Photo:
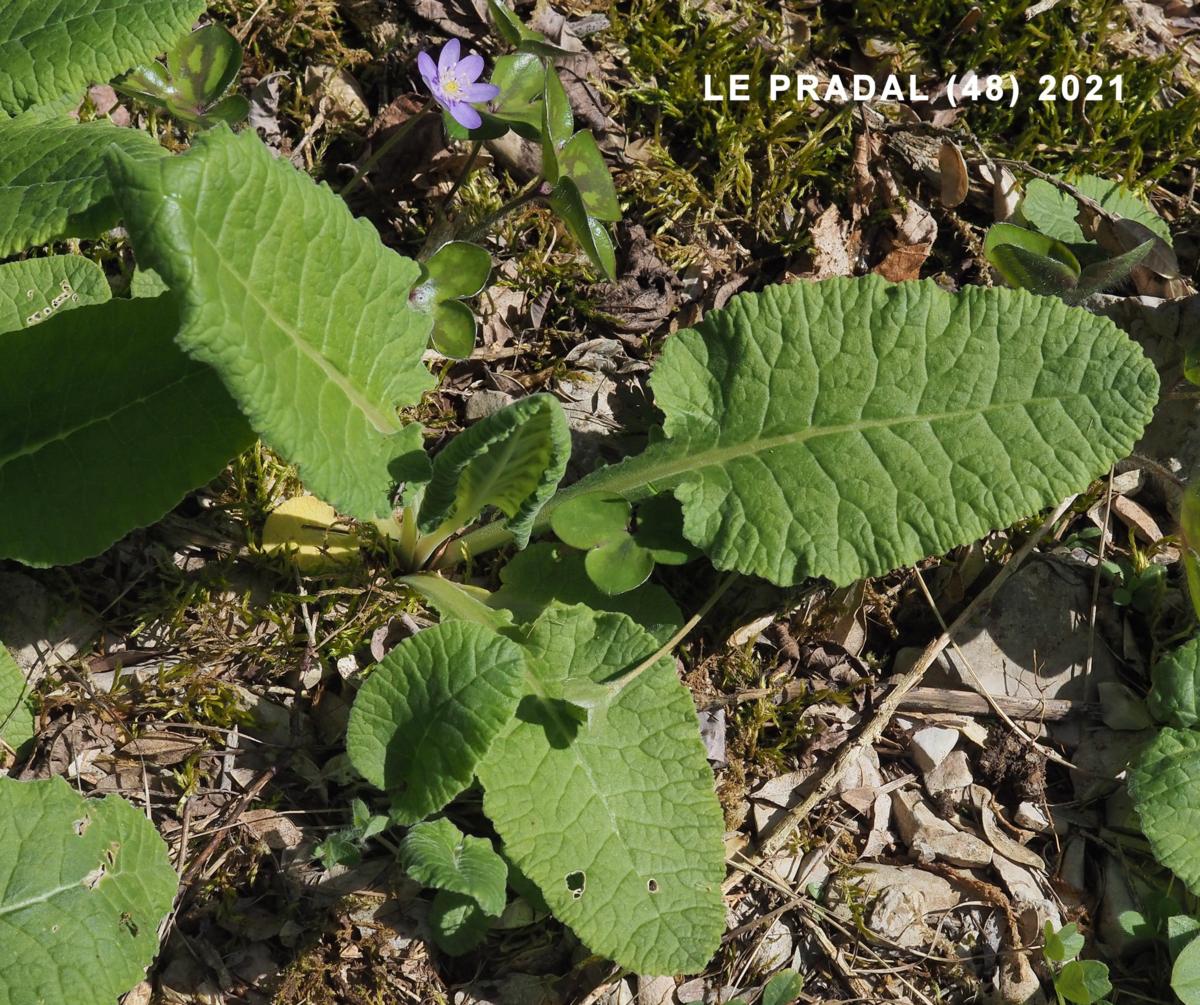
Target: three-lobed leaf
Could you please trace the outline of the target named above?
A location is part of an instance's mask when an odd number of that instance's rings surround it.
[[[786,585],[806,576],[825,576],[841,586],[945,551],[1015,522],[1080,490],[1130,450],[1150,417],[1159,391],[1157,374],[1138,346],[1108,320],[1025,291],[972,288],[950,295],[930,281],[896,284],[873,276],[777,286],[739,297],[669,341],[650,381],[665,418],[665,437],[641,455],[587,476],[560,498],[603,491],[638,499],[670,487],[683,506],[685,535],[723,569],[732,568]]]
[[[120,215],[105,165],[105,151],[114,145],[133,158],[148,159],[166,156],[166,151],[148,134],[137,129],[121,128],[104,121],[78,123],[67,117],[64,109],[38,109],[7,120],[0,119],[0,256],[8,256],[23,249],[65,237],[94,238],[117,224]]]
[[[508,867],[486,839],[465,835],[449,820],[441,818],[416,824],[401,841],[399,863],[411,877],[426,886],[472,897],[486,915],[499,916],[505,907]]]
[[[159,924],[172,907],[178,881],[165,844],[143,812],[116,795],[86,801],[62,778],[27,783],[0,778],[0,924],[5,932],[0,942],[0,1001],[19,1005],[53,1001],[75,1005],[109,1005],[141,980],[157,952]]]
[[[253,442],[252,432],[212,369],[184,354],[171,339],[179,324],[175,307],[169,297],[110,302],[55,315],[33,328],[0,335],[0,556],[39,566],[69,564],[98,554],[128,532],[158,520],[192,490],[215,478],[230,460]]]
[[[539,887],[551,908],[591,949],[636,972],[669,974],[702,970],[716,949],[725,923],[720,886],[724,874],[723,825],[690,694],[677,679],[671,659],[662,658],[622,688],[606,706],[580,721],[566,697],[584,685],[594,688],[627,671],[657,650],[659,643],[626,616],[552,606],[531,629],[523,643],[542,688],[543,696],[524,699],[517,717],[477,767],[485,791],[484,808],[502,838],[507,855]]]
[[[425,630],[399,644],[376,666],[358,693],[350,715],[346,749],[356,771],[391,797],[394,817],[399,823],[414,823],[435,812],[470,785],[477,765],[515,713],[525,674],[525,656],[515,643],[473,622],[450,621]]]
[[[58,0],[54,4],[41,0],[7,0],[0,8],[0,113],[12,115],[70,94],[81,94],[88,84],[105,82],[136,65],[153,59],[186,33],[206,8],[205,0]]]
[[[354,218],[341,198],[272,154],[252,131],[235,135],[222,126],[200,136],[188,153],[148,164],[117,157],[110,164],[139,261],[157,271],[182,303],[182,326],[176,339],[189,354],[215,368],[261,437],[298,468],[308,488],[341,511],[364,520],[391,514],[391,487],[421,448],[419,428],[402,423],[397,408],[415,403],[432,381],[421,360],[430,332],[430,316],[411,307],[407,298],[420,273],[417,264],[384,247],[371,224]]]
[[[1194,838],[1200,830],[1200,731],[1165,727],[1136,757],[1128,772],[1128,787],[1144,833],[1157,859],[1174,872],[1193,893],[1200,893],[1200,848]]]

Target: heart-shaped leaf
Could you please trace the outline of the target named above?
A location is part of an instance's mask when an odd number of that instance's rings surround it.
[[[517,53],[497,58],[490,82],[500,88],[500,92],[491,104],[491,115],[512,128],[527,139],[538,139],[542,124],[542,101],[545,88],[546,68],[538,56],[528,53]]]
[[[190,354],[214,367],[263,439],[297,467],[308,488],[346,514],[366,520],[391,514],[391,491],[401,466],[421,453],[419,429],[403,424],[397,408],[414,404],[433,381],[420,360],[429,340],[430,315],[412,308],[408,297],[420,274],[417,264],[385,248],[370,223],[353,217],[343,199],[271,153],[252,130],[236,135],[222,126],[200,135],[187,153],[147,164],[120,157],[111,165],[140,264],[157,270],[183,304],[178,343]]]
[[[486,915],[497,916],[503,911],[506,901],[507,866],[488,840],[464,835],[452,822],[442,818],[417,824],[410,830],[401,843],[399,857],[400,864],[411,877],[426,886],[466,895],[475,900]]]
[[[1088,240],[1077,220],[1080,208],[1078,201],[1049,182],[1039,179],[1029,181],[1019,213],[1043,234],[1067,243],[1081,243]],[[1115,216],[1134,221],[1148,228],[1169,244],[1171,240],[1170,228],[1144,200],[1117,182],[1092,175],[1081,175],[1069,181],[1083,196],[1094,200]]]
[[[391,797],[393,818],[399,823],[414,823],[435,812],[470,785],[477,765],[515,712],[525,673],[525,655],[515,643],[481,626],[465,621],[450,621],[425,630],[399,644],[373,669],[357,695],[349,719],[346,750],[356,771]]]

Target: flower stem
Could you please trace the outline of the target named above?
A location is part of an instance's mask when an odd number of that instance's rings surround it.
[[[411,131],[416,124],[424,118],[434,105],[434,100],[431,96],[423,107],[400,126],[363,162],[349,181],[340,189],[339,194],[344,198],[357,186],[368,171],[375,167],[377,163]]]

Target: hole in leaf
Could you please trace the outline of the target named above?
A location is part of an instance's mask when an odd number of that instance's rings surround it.
[[[85,875],[82,882],[85,887],[90,890],[95,890],[99,885],[106,874],[106,868],[102,865],[91,871]]]
[[[659,891],[659,886],[655,878],[650,878],[647,883],[648,893],[655,894]]]
[[[567,889],[572,892],[573,898],[577,900],[581,898],[584,892],[586,885],[586,875],[581,871],[569,873],[565,878]]]
[[[86,816],[78,820],[74,821],[73,826],[74,833],[79,837],[83,837],[90,825],[90,817]]]

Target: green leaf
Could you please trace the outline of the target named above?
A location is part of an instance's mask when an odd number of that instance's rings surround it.
[[[559,178],[548,200],[550,207],[564,223],[568,231],[592,262],[609,281],[616,281],[616,261],[611,239],[603,224],[589,215],[578,187],[569,177],[564,176]]]
[[[0,9],[0,111],[11,116],[30,107],[47,103],[69,94],[81,94],[88,84],[103,83],[137,64],[148,62],[186,33],[207,7],[203,0],[61,0],[50,5],[43,0],[8,0]]]
[[[1143,242],[1124,254],[1093,264],[1085,268],[1081,274],[1071,302],[1079,303],[1088,297],[1118,284],[1128,278],[1133,269],[1149,255],[1155,243],[1151,240]]]
[[[1074,289],[1080,273],[1080,265],[1072,252],[1063,244],[1034,231],[1006,223],[997,223],[988,230],[984,247],[986,257],[1010,286],[1048,295],[1063,295]]]
[[[176,339],[188,353],[216,369],[262,439],[299,468],[307,487],[342,512],[364,520],[390,514],[395,467],[419,450],[419,434],[405,429],[396,409],[414,404],[433,381],[420,361],[431,331],[429,315],[411,308],[407,299],[420,274],[417,264],[385,248],[370,223],[353,217],[342,199],[271,153],[251,130],[237,135],[220,126],[198,137],[188,153],[147,164],[117,157],[112,168],[140,265],[155,268],[182,302],[182,327]]]
[[[16,331],[44,322],[55,315],[78,307],[108,302],[111,292],[104,271],[90,260],[77,256],[55,256],[22,260],[0,266],[0,333]]]
[[[454,438],[434,459],[432,480],[426,490],[422,505],[419,525],[424,532],[435,532],[443,538],[476,518],[486,507],[494,506],[508,517],[508,525],[520,547],[527,542],[534,519],[561,479],[570,455],[570,432],[561,406],[552,395],[538,394],[523,398],[480,420]]]
[[[1151,670],[1152,685],[1147,698],[1148,707],[1155,719],[1172,726],[1189,729],[1200,723],[1200,636],[1196,636],[1158,660]]]
[[[574,118],[569,99],[558,75],[552,68],[548,68],[545,77],[545,115],[544,126],[545,132],[544,143],[547,139],[556,151],[562,148],[571,137],[574,126]],[[557,179],[551,178],[552,182]]]
[[[1128,788],[1145,834],[1157,859],[1176,874],[1193,893],[1200,893],[1200,848],[1194,838],[1200,829],[1200,732],[1166,727],[1137,756],[1128,773]]]
[[[452,299],[473,297],[482,291],[486,285],[491,273],[491,256],[484,248],[468,242],[452,241],[441,246],[425,263],[428,274],[427,282],[432,288],[434,303]]]
[[[1044,930],[1044,942],[1043,953],[1047,960],[1059,963],[1063,963],[1076,958],[1083,949],[1085,944],[1084,936],[1079,933],[1077,924],[1072,923],[1064,926],[1056,932],[1050,922],[1046,922]]]
[[[488,0],[488,8],[497,31],[503,41],[510,45],[515,46],[522,40],[522,33],[525,27],[513,10],[499,0]]]
[[[0,918],[5,933],[0,942],[0,1001],[19,1005],[43,1002],[76,1005],[109,1005],[141,980],[158,949],[158,926],[171,909],[178,884],[167,847],[143,812],[114,794],[100,800],[83,800],[62,777],[45,781],[20,782],[0,777]]]
[[[0,643],[0,740],[19,755],[23,754],[25,748],[32,740],[35,734],[36,717],[25,674],[4,646]]]
[[[447,357],[454,359],[468,359],[474,349],[478,325],[474,313],[467,305],[455,300],[448,300],[435,306],[433,313],[432,342],[433,347]]]
[[[486,601],[493,608],[511,611],[518,623],[532,623],[552,603],[557,601],[564,605],[581,604],[598,611],[612,611],[628,615],[662,644],[685,622],[683,615],[667,591],[655,584],[648,584],[617,596],[604,595],[592,582],[584,569],[584,554],[550,542],[537,542],[512,557],[500,573],[502,586]]]
[[[671,487],[683,506],[686,536],[723,569],[734,568],[787,586],[807,576],[825,576],[841,586],[968,543],[1079,492],[1131,449],[1152,413],[1158,390],[1157,374],[1138,346],[1108,321],[1053,299],[1005,289],[969,288],[954,296],[928,281],[895,284],[870,276],[790,284],[736,297],[696,327],[671,337],[650,381],[665,418],[665,437],[638,456],[591,474],[559,497],[602,491],[636,500]]]
[[[436,943],[443,951],[452,956],[465,954],[480,944],[486,936],[488,925],[487,918],[472,897],[462,894],[443,890],[436,894],[430,908],[428,921]]]
[[[1048,182],[1034,178],[1028,185],[1020,207],[1020,214],[1043,234],[1068,243],[1081,243],[1087,240],[1076,219],[1079,209],[1077,201]],[[1069,181],[1081,194],[1096,201],[1106,210],[1119,217],[1143,224],[1170,245],[1171,237],[1169,227],[1145,201],[1117,182],[1091,175],[1082,175]]]
[[[560,172],[574,181],[579,190],[587,214],[594,219],[613,222],[620,220],[622,214],[614,185],[607,165],[592,133],[588,131],[579,131],[562,148],[558,155],[558,167]]]
[[[699,734],[691,695],[677,680],[672,660],[664,657],[617,692],[606,712],[583,723],[568,721],[560,697],[572,682],[601,683],[626,671],[659,648],[657,641],[624,616],[554,606],[533,626],[525,644],[548,699],[524,699],[517,717],[477,768],[485,793],[484,808],[504,842],[506,853],[541,890],[552,910],[592,949],[639,973],[670,974],[703,970],[718,946],[725,920],[720,886],[724,875],[723,819]]]
[[[595,493],[573,497],[555,510],[551,519],[551,526],[560,539],[573,547],[584,549],[600,546],[626,534],[632,515],[632,505],[621,496],[601,493]]]
[[[512,618],[507,612],[492,605],[492,595],[485,589],[452,581],[431,573],[420,573],[401,577],[400,581],[418,592],[435,608],[444,620],[466,620],[498,631],[512,625]]]
[[[627,535],[606,543],[589,551],[585,557],[585,569],[592,582],[605,594],[616,595],[628,592],[643,584],[653,572],[655,562],[651,554],[636,543],[632,537]]]
[[[374,669],[358,693],[350,715],[346,748],[354,768],[367,780],[391,796],[395,821],[412,824],[437,811],[472,783],[476,765],[515,712],[525,673],[523,651],[509,640],[481,626],[464,621],[451,621],[425,630],[399,644]]]
[[[1200,939],[1192,938],[1179,953],[1173,965],[1171,976],[1171,988],[1184,1005],[1200,1005]]]
[[[400,863],[408,874],[423,885],[466,895],[474,899],[486,915],[499,916],[505,907],[508,868],[504,861],[494,850],[489,840],[464,835],[450,820],[442,818],[417,824],[408,832],[400,846]]]
[[[105,166],[105,150],[114,145],[130,156],[147,160],[166,156],[166,151],[147,133],[132,128],[120,128],[103,121],[79,123],[62,114],[36,110],[9,120],[0,119],[0,256],[8,256],[27,247],[66,237],[92,238],[117,225],[120,215]]]
[[[1091,1005],[1105,997],[1112,989],[1108,974],[1107,966],[1097,961],[1089,960],[1073,960],[1064,966],[1055,979],[1055,986],[1059,993],[1069,1001],[1078,1005]]]
[[[1179,914],[1168,917],[1166,924],[1168,950],[1172,959],[1176,959],[1187,945],[1200,933],[1200,919],[1190,915]]]
[[[803,976],[794,970],[786,969],[774,975],[768,983],[764,991],[759,1005],[792,1005],[802,993],[805,982]]]
[[[490,82],[500,88],[500,92],[491,104],[491,115],[527,138],[536,139],[540,134],[542,123],[542,101],[545,88],[546,69],[539,56],[528,53],[517,53],[497,58]]]
[[[236,38],[222,24],[210,23],[184,36],[168,53],[167,64],[174,90],[168,103],[192,116],[200,116],[207,107],[221,98],[238,77],[242,62],[242,49]]]
[[[633,538],[639,545],[647,550],[656,563],[667,565],[683,565],[699,556],[699,551],[684,537],[682,510],[677,500],[669,494],[662,494],[643,501],[637,506],[636,523]]]
[[[165,298],[116,301],[57,315],[33,328],[0,336],[0,554],[33,565],[69,564],[98,554],[128,532],[158,520],[193,489],[215,478],[230,460],[253,442],[253,434],[211,368],[186,356],[170,338],[178,324],[174,303]]]

